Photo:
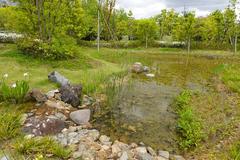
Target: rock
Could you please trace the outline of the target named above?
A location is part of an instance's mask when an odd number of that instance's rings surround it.
[[[158,156],[168,159],[169,159],[170,155],[168,151],[159,151],[158,154]]]
[[[112,146],[112,152],[115,156],[116,155],[122,151],[126,151],[129,150],[130,147],[126,144],[118,141],[115,141],[113,145]]]
[[[150,70],[150,68],[146,66],[143,66],[143,72],[149,72]]]
[[[60,109],[65,109],[65,105],[64,107],[63,102],[62,104],[60,100],[59,102],[54,101],[48,100],[45,102],[45,106],[47,107],[59,109],[62,110]]]
[[[79,125],[84,124],[89,122],[90,118],[91,111],[88,109],[85,109],[76,111],[70,113],[70,117],[72,121],[73,121],[77,124]]]
[[[156,76],[153,74],[147,74],[145,75],[149,78],[154,78]]]
[[[143,154],[147,153],[147,151],[146,147],[138,147],[135,149],[136,153],[140,153]]]
[[[142,73],[143,71],[143,65],[139,62],[137,62],[133,64],[131,69],[133,73]]]
[[[58,112],[56,113],[55,114],[56,118],[57,118],[61,120],[66,121],[67,119],[67,117],[62,113]]]
[[[110,142],[110,137],[108,137],[104,135],[102,135],[101,137],[100,135],[99,141],[104,145],[111,146],[112,142]]]
[[[128,155],[126,151],[124,151],[119,159],[120,160],[128,160]]]
[[[48,79],[53,82],[59,84],[61,86],[70,85],[70,84],[69,80],[56,71],[54,71],[48,75]]]
[[[86,106],[89,106],[93,104],[94,100],[93,98],[86,95],[84,95],[83,98],[82,104]]]
[[[57,89],[55,90],[53,90],[46,93],[47,98],[50,99],[55,97],[55,94],[59,93],[59,90]]]
[[[61,100],[66,103],[70,104],[74,107],[78,107],[79,106],[81,102],[80,99],[82,91],[82,85],[74,85],[76,86],[64,85],[66,86],[62,86],[59,91],[60,91],[61,95]]]
[[[95,129],[91,130],[89,130],[87,134],[88,138],[93,141],[99,140],[98,139],[100,135],[99,131]]]
[[[145,154],[141,153],[137,154],[136,158],[137,156],[137,160],[153,160],[153,158],[150,154],[146,153]]]
[[[11,159],[7,156],[3,156],[3,158],[2,156],[0,160],[9,160]]]
[[[29,135],[24,136],[24,139],[31,139],[35,137],[33,134],[29,134]]]
[[[27,133],[28,134],[33,134],[35,136],[41,136],[50,135],[54,134],[59,133],[65,128],[66,128],[66,126],[65,122],[59,119],[47,118],[48,117],[40,118],[32,117],[28,119],[27,120],[25,126],[23,128],[23,132]]]
[[[185,160],[182,156],[178,155],[175,155],[173,156],[174,160]]]
[[[44,95],[41,91],[37,89],[33,89],[33,90],[29,92],[31,93],[29,93],[32,99],[36,100],[38,103],[42,103],[47,101],[47,99],[46,95]]]
[[[147,147],[147,151],[149,152],[151,156],[157,156],[156,152],[150,147]]]

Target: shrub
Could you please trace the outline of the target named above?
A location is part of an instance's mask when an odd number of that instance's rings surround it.
[[[21,118],[20,114],[11,113],[5,112],[7,113],[1,113],[0,116],[0,141],[7,140],[11,138],[13,138],[17,136],[20,132],[21,122]]]
[[[14,84],[11,86],[7,85],[4,79],[3,79],[0,85],[0,99],[3,101],[7,101],[11,102],[20,103],[24,101],[24,98],[29,90],[29,86],[28,82],[24,80],[18,81]]]
[[[49,137],[37,137],[35,138],[29,139],[25,139],[21,138],[17,140],[16,141],[13,146],[15,146],[14,147],[18,153],[26,155],[33,155],[31,156],[41,155],[46,156],[47,154],[51,154],[55,157],[63,159],[68,159],[71,153],[71,150],[65,148]],[[35,156],[34,158],[36,158]]]
[[[181,148],[185,150],[188,149],[189,149],[192,147],[196,147],[201,141],[203,137],[202,126],[201,122],[198,118],[196,114],[194,114],[192,107],[189,103],[190,103],[192,95],[190,91],[186,90],[187,91],[184,91],[177,97],[175,102],[176,106],[176,109],[177,113],[179,116],[177,123],[177,130],[179,134],[179,140],[178,142]]]
[[[76,54],[77,50],[76,43],[74,39],[67,36],[63,36],[61,37],[57,37],[53,38],[51,42],[47,42],[31,38],[25,38],[18,42],[18,47],[22,52],[23,53],[37,58],[54,60],[58,60],[74,58]]]

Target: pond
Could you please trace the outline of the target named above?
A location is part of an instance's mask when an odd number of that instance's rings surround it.
[[[114,108],[112,114],[104,117],[96,121],[95,126],[104,134],[109,135],[112,139],[116,139],[128,143],[136,142],[137,143],[142,142],[147,145],[151,146],[155,149],[167,150],[173,153],[179,153],[177,142],[176,124],[177,118],[172,105],[176,96],[184,89],[188,89],[199,92],[208,92],[211,88],[211,79],[213,75],[213,68],[222,63],[226,60],[220,58],[216,59],[199,56],[200,57],[192,56],[188,57],[185,55],[175,55],[171,54],[165,55],[155,55],[149,55],[151,72],[155,74],[155,78],[148,78],[143,74],[132,74],[131,87],[125,88],[121,97],[119,105]]]

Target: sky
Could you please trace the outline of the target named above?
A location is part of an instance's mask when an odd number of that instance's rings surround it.
[[[229,5],[229,0],[117,0],[117,4],[116,7],[119,8],[123,8],[127,10],[131,10],[133,13],[134,17],[138,19],[143,18],[148,18],[157,14],[159,14],[162,9],[168,9],[173,8],[177,11],[179,12],[183,12],[184,10],[184,5],[187,11],[192,10],[190,11],[195,11],[196,15],[199,16],[204,16],[208,15],[211,11],[218,9],[222,10]]]

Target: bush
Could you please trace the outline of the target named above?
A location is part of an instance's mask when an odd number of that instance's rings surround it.
[[[195,147],[200,143],[203,138],[202,125],[196,114],[194,114],[192,107],[189,103],[190,103],[192,94],[191,93],[190,91],[183,91],[176,99],[175,105],[176,103],[176,109],[177,113],[179,116],[177,123],[177,130],[179,134],[179,140],[178,142],[181,148],[185,150],[188,149],[192,148],[190,147]]]
[[[52,138],[48,137],[35,137],[37,138],[27,139],[21,138],[17,140],[16,141],[14,145],[13,145],[17,152],[24,155],[31,155],[35,157],[32,158],[36,158],[35,156],[38,155],[38,156],[41,155],[46,157],[47,154],[51,154],[55,157],[63,159],[68,159],[71,153],[71,150],[65,148],[53,140]]]
[[[57,60],[67,59],[74,58],[76,54],[77,50],[77,48],[75,40],[72,38],[67,36],[63,36],[61,37],[57,37],[53,38],[51,42],[46,42],[39,40],[31,38],[27,38],[23,39],[16,44],[18,44],[18,48],[25,54],[38,58],[44,59]]]
[[[10,113],[6,112],[8,113],[1,113],[0,116],[0,141],[7,140],[11,138],[13,138],[17,136],[20,132],[21,122],[21,118],[20,114]]]
[[[0,85],[0,99],[3,101],[5,101],[19,103],[23,102],[26,95],[29,90],[29,86],[28,82],[24,80],[18,81],[14,84],[11,86],[7,85],[4,79],[3,79]]]

